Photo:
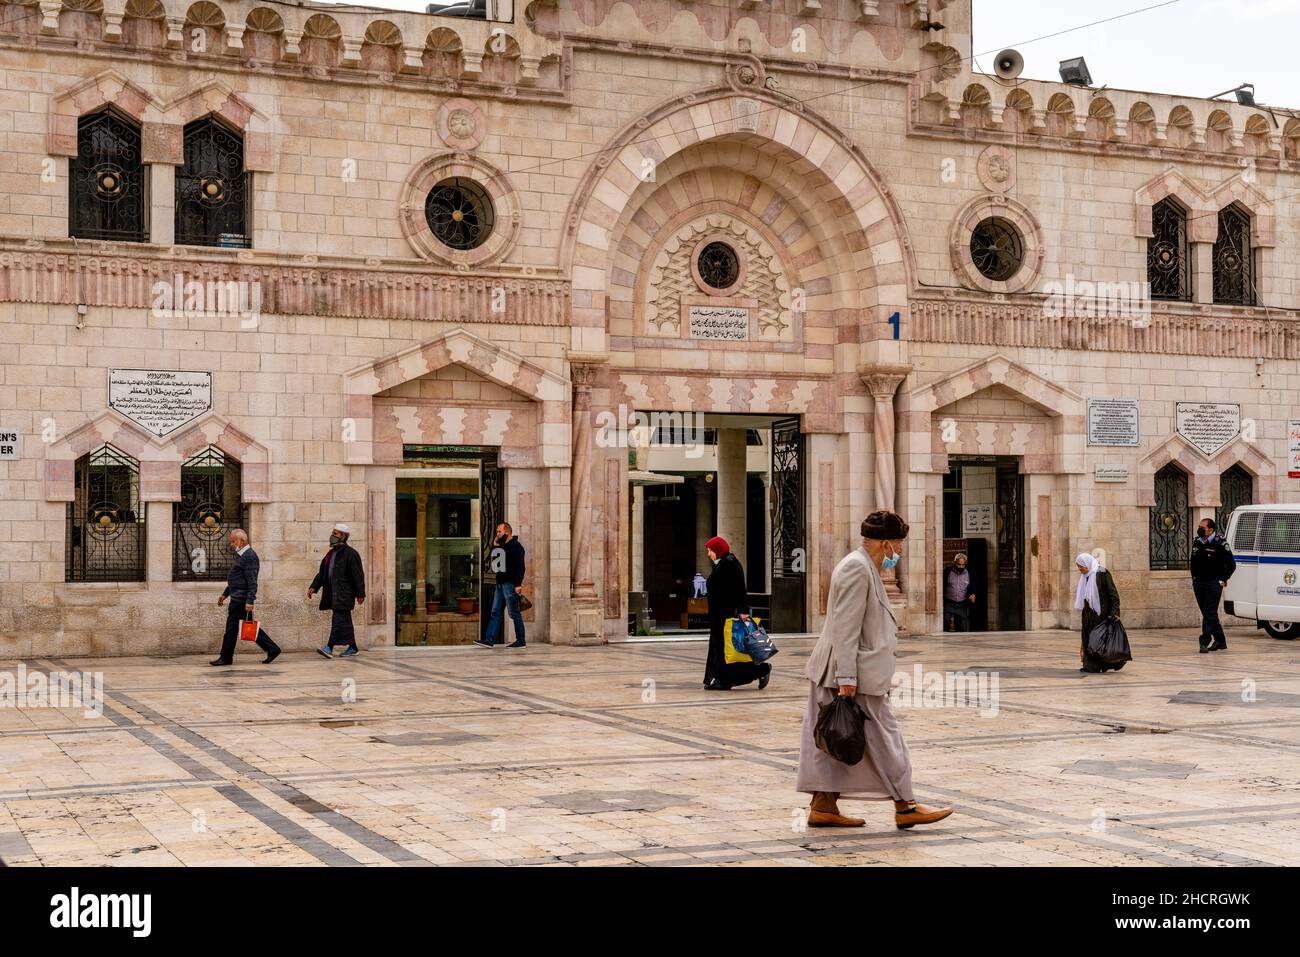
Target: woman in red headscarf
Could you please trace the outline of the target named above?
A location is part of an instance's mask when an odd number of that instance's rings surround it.
[[[748,618],[750,609],[743,567],[722,537],[713,537],[706,544],[706,551],[714,566],[707,580],[707,595],[710,624],[710,634],[704,686],[710,690],[726,690],[758,680],[760,689],[767,687],[771,672],[771,664],[746,662],[727,664],[723,644],[726,621],[730,618]]]

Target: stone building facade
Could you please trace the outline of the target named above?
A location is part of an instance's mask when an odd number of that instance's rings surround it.
[[[1074,554],[1103,548],[1133,626],[1196,622],[1182,554],[1194,522],[1236,502],[1296,500],[1287,462],[1300,368],[1295,197],[1300,187],[1300,120],[1289,112],[1159,94],[992,78],[972,72],[971,6],[960,0],[493,0],[486,20],[246,0],[2,0],[0,15],[0,430],[20,437],[0,463],[0,655],[183,653],[213,646],[220,586],[184,569],[202,535],[244,520],[263,559],[262,620],[287,648],[317,644],[324,624],[303,595],[333,524],[346,521],[367,565],[370,599],[356,618],[369,645],[392,644],[411,598],[436,595],[421,563],[413,596],[395,571],[410,514],[402,470],[435,474],[443,458],[484,478],[473,520],[508,519],[529,549],[533,638],[591,643],[628,634],[646,542],[643,464],[598,429],[601,413],[698,413],[716,434],[756,427],[770,440],[797,421],[774,500],[771,602],[800,605],[799,628],[820,626],[831,570],[872,508],[896,508],[913,525],[893,592],[909,629],[939,629],[944,549],[981,532],[975,487],[1000,489],[983,504],[1002,627],[1072,627]],[[714,462],[745,460],[732,437],[720,437]]]

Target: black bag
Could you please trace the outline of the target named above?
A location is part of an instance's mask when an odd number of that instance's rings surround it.
[[[854,766],[862,760],[866,752],[865,723],[870,718],[854,698],[838,695],[830,703],[821,706],[814,731],[814,739],[817,747],[838,761]]]
[[[1116,617],[1110,617],[1100,622],[1089,633],[1087,649],[1089,655],[1108,665],[1117,665],[1132,660],[1131,650],[1124,627]]]

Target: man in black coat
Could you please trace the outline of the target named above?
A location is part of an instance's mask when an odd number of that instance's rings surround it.
[[[513,622],[515,641],[506,647],[518,648],[526,647],[525,627],[520,608],[520,597],[526,570],[524,549],[509,523],[503,522],[498,524],[495,532],[493,558],[495,563],[498,548],[504,560],[504,569],[497,572],[496,585],[493,592],[493,603],[484,638],[473,642],[483,647],[492,647],[499,643],[498,639],[503,627],[503,615],[508,612]]]
[[[242,529],[235,529],[230,533],[229,544],[236,557],[228,573],[227,586],[217,601],[219,607],[231,599],[219,658],[209,662],[213,666],[227,666],[232,664],[235,647],[239,637],[240,625],[247,615],[251,619],[257,594],[260,563],[258,556],[251,546],[246,531]],[[281,649],[271,640],[266,632],[260,628],[255,642],[266,654],[263,664],[270,664],[280,655]]]
[[[317,574],[307,591],[308,599],[312,598],[318,590],[322,591],[319,609],[332,611],[331,629],[327,644],[316,650],[325,658],[333,658],[332,648],[336,645],[348,645],[341,657],[355,656],[358,652],[352,618],[352,608],[363,604],[365,597],[365,580],[361,557],[347,542],[351,528],[340,522],[333,527],[330,538],[330,550],[322,560]]]
[[[1235,559],[1226,540],[1218,535],[1215,520],[1207,518],[1201,521],[1192,548],[1190,566],[1194,594],[1202,616],[1202,630],[1199,641],[1201,653],[1226,649],[1226,637],[1219,618],[1218,609],[1223,589],[1236,568]]]
[[[713,564],[713,569],[707,580],[707,595],[710,623],[710,635],[703,686],[708,690],[726,690],[758,680],[760,689],[767,688],[771,675],[771,663],[739,662],[728,664],[725,658],[726,622],[729,618],[749,618],[750,606],[743,569],[726,540],[716,535],[706,543],[706,553]]]

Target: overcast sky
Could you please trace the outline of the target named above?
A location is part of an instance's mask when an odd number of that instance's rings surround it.
[[[1063,59],[1084,55],[1096,85],[1206,97],[1246,82],[1255,83],[1257,102],[1300,109],[1300,63],[1294,46],[1300,34],[1300,0],[1183,0],[1125,18],[1031,43],[1036,38],[1155,5],[1157,0],[974,0],[974,50],[981,70],[992,71],[992,52],[1014,45],[1025,56],[1027,79],[1058,79],[1057,64]],[[428,0],[378,0],[377,5],[395,9],[424,10]],[[516,7],[522,9],[528,0],[517,0]]]
[[[1255,83],[1256,102],[1300,109],[1300,69],[1294,43],[1300,32],[1300,0],[1184,0],[1121,19],[1031,43],[1032,39],[1153,5],[1161,0],[1088,0],[1087,4],[1053,0],[974,0],[974,49],[980,69],[990,72],[993,56],[984,54],[1010,45],[1019,49],[1027,62],[1023,76],[1034,79],[1057,79],[1059,60],[1084,56],[1095,85],[1206,97],[1246,82]]]

